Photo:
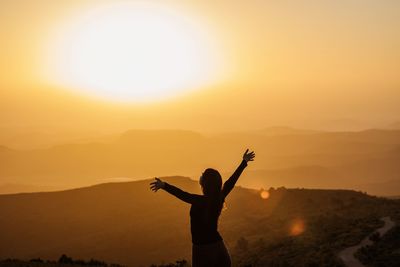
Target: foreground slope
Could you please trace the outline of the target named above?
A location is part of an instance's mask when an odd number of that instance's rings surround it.
[[[178,259],[190,259],[191,248],[189,226],[189,205],[181,202],[164,192],[153,193],[149,189],[149,179],[133,182],[103,184],[85,188],[64,191],[43,193],[28,193],[0,196],[0,259],[10,258],[27,259],[39,257],[43,259],[57,259],[62,253],[76,258],[87,259],[91,258],[133,266],[147,266],[152,263],[171,262]],[[264,262],[279,264],[283,259],[300,262],[297,266],[307,266],[307,259],[332,264],[341,265],[333,255],[340,249],[357,242],[380,223],[379,218],[400,210],[398,202],[369,196],[359,192],[340,190],[271,189],[262,195],[268,199],[261,198],[259,191],[236,187],[227,199],[227,209],[223,211],[220,223],[220,230],[231,252],[235,265],[245,264],[249,262],[255,266]],[[170,177],[166,180],[190,192],[199,192],[199,183],[183,177]]]

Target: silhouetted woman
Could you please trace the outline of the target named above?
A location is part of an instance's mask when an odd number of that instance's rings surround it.
[[[227,267],[231,266],[231,259],[226,247],[221,236],[218,231],[218,219],[221,213],[224,201],[226,197],[234,187],[239,177],[246,166],[248,161],[253,161],[255,156],[255,152],[248,152],[248,148],[243,155],[243,159],[239,166],[229,179],[222,185],[222,180],[221,176],[217,170],[209,168],[205,170],[200,178],[199,182],[203,191],[203,195],[193,194],[184,191],[157,178],[151,185],[151,190],[156,191],[159,189],[163,189],[183,201],[191,204],[190,215],[191,220],[192,248],[192,267]]]

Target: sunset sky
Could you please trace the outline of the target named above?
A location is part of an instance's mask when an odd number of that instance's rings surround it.
[[[109,266],[238,266],[342,266],[360,261],[367,265],[397,266],[400,209],[400,0],[0,0],[0,266],[88,266],[94,263]]]
[[[100,1],[3,0],[0,4],[0,129],[6,133],[37,131],[89,131],[108,133],[134,128],[173,128],[209,131],[257,129],[275,125],[283,125],[305,128],[350,130],[387,126],[399,120],[400,108],[400,1],[381,1],[357,0],[337,1]]]

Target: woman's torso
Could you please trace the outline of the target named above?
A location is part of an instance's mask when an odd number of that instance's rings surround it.
[[[193,244],[208,244],[216,242],[222,240],[222,238],[218,231],[218,221],[220,213],[220,209],[218,210],[219,207],[211,206],[206,203],[202,205],[192,205],[190,210],[191,228],[192,240]]]

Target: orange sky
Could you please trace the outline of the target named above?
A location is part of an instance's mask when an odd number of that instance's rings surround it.
[[[223,78],[205,88],[157,103],[141,104],[133,103],[119,104],[77,94],[48,83],[38,73],[43,69],[44,59],[43,50],[50,34],[55,26],[72,17],[75,13],[111,1],[98,1],[2,0],[0,6],[0,72],[0,128],[6,131],[88,131],[111,132],[134,128],[183,128],[203,131],[252,129],[275,125],[288,125],[297,127],[335,129],[354,129],[386,125],[399,120],[400,103],[400,31],[400,1],[292,1],[288,4],[283,1],[157,1],[195,19],[207,29],[222,49],[226,72]]]

